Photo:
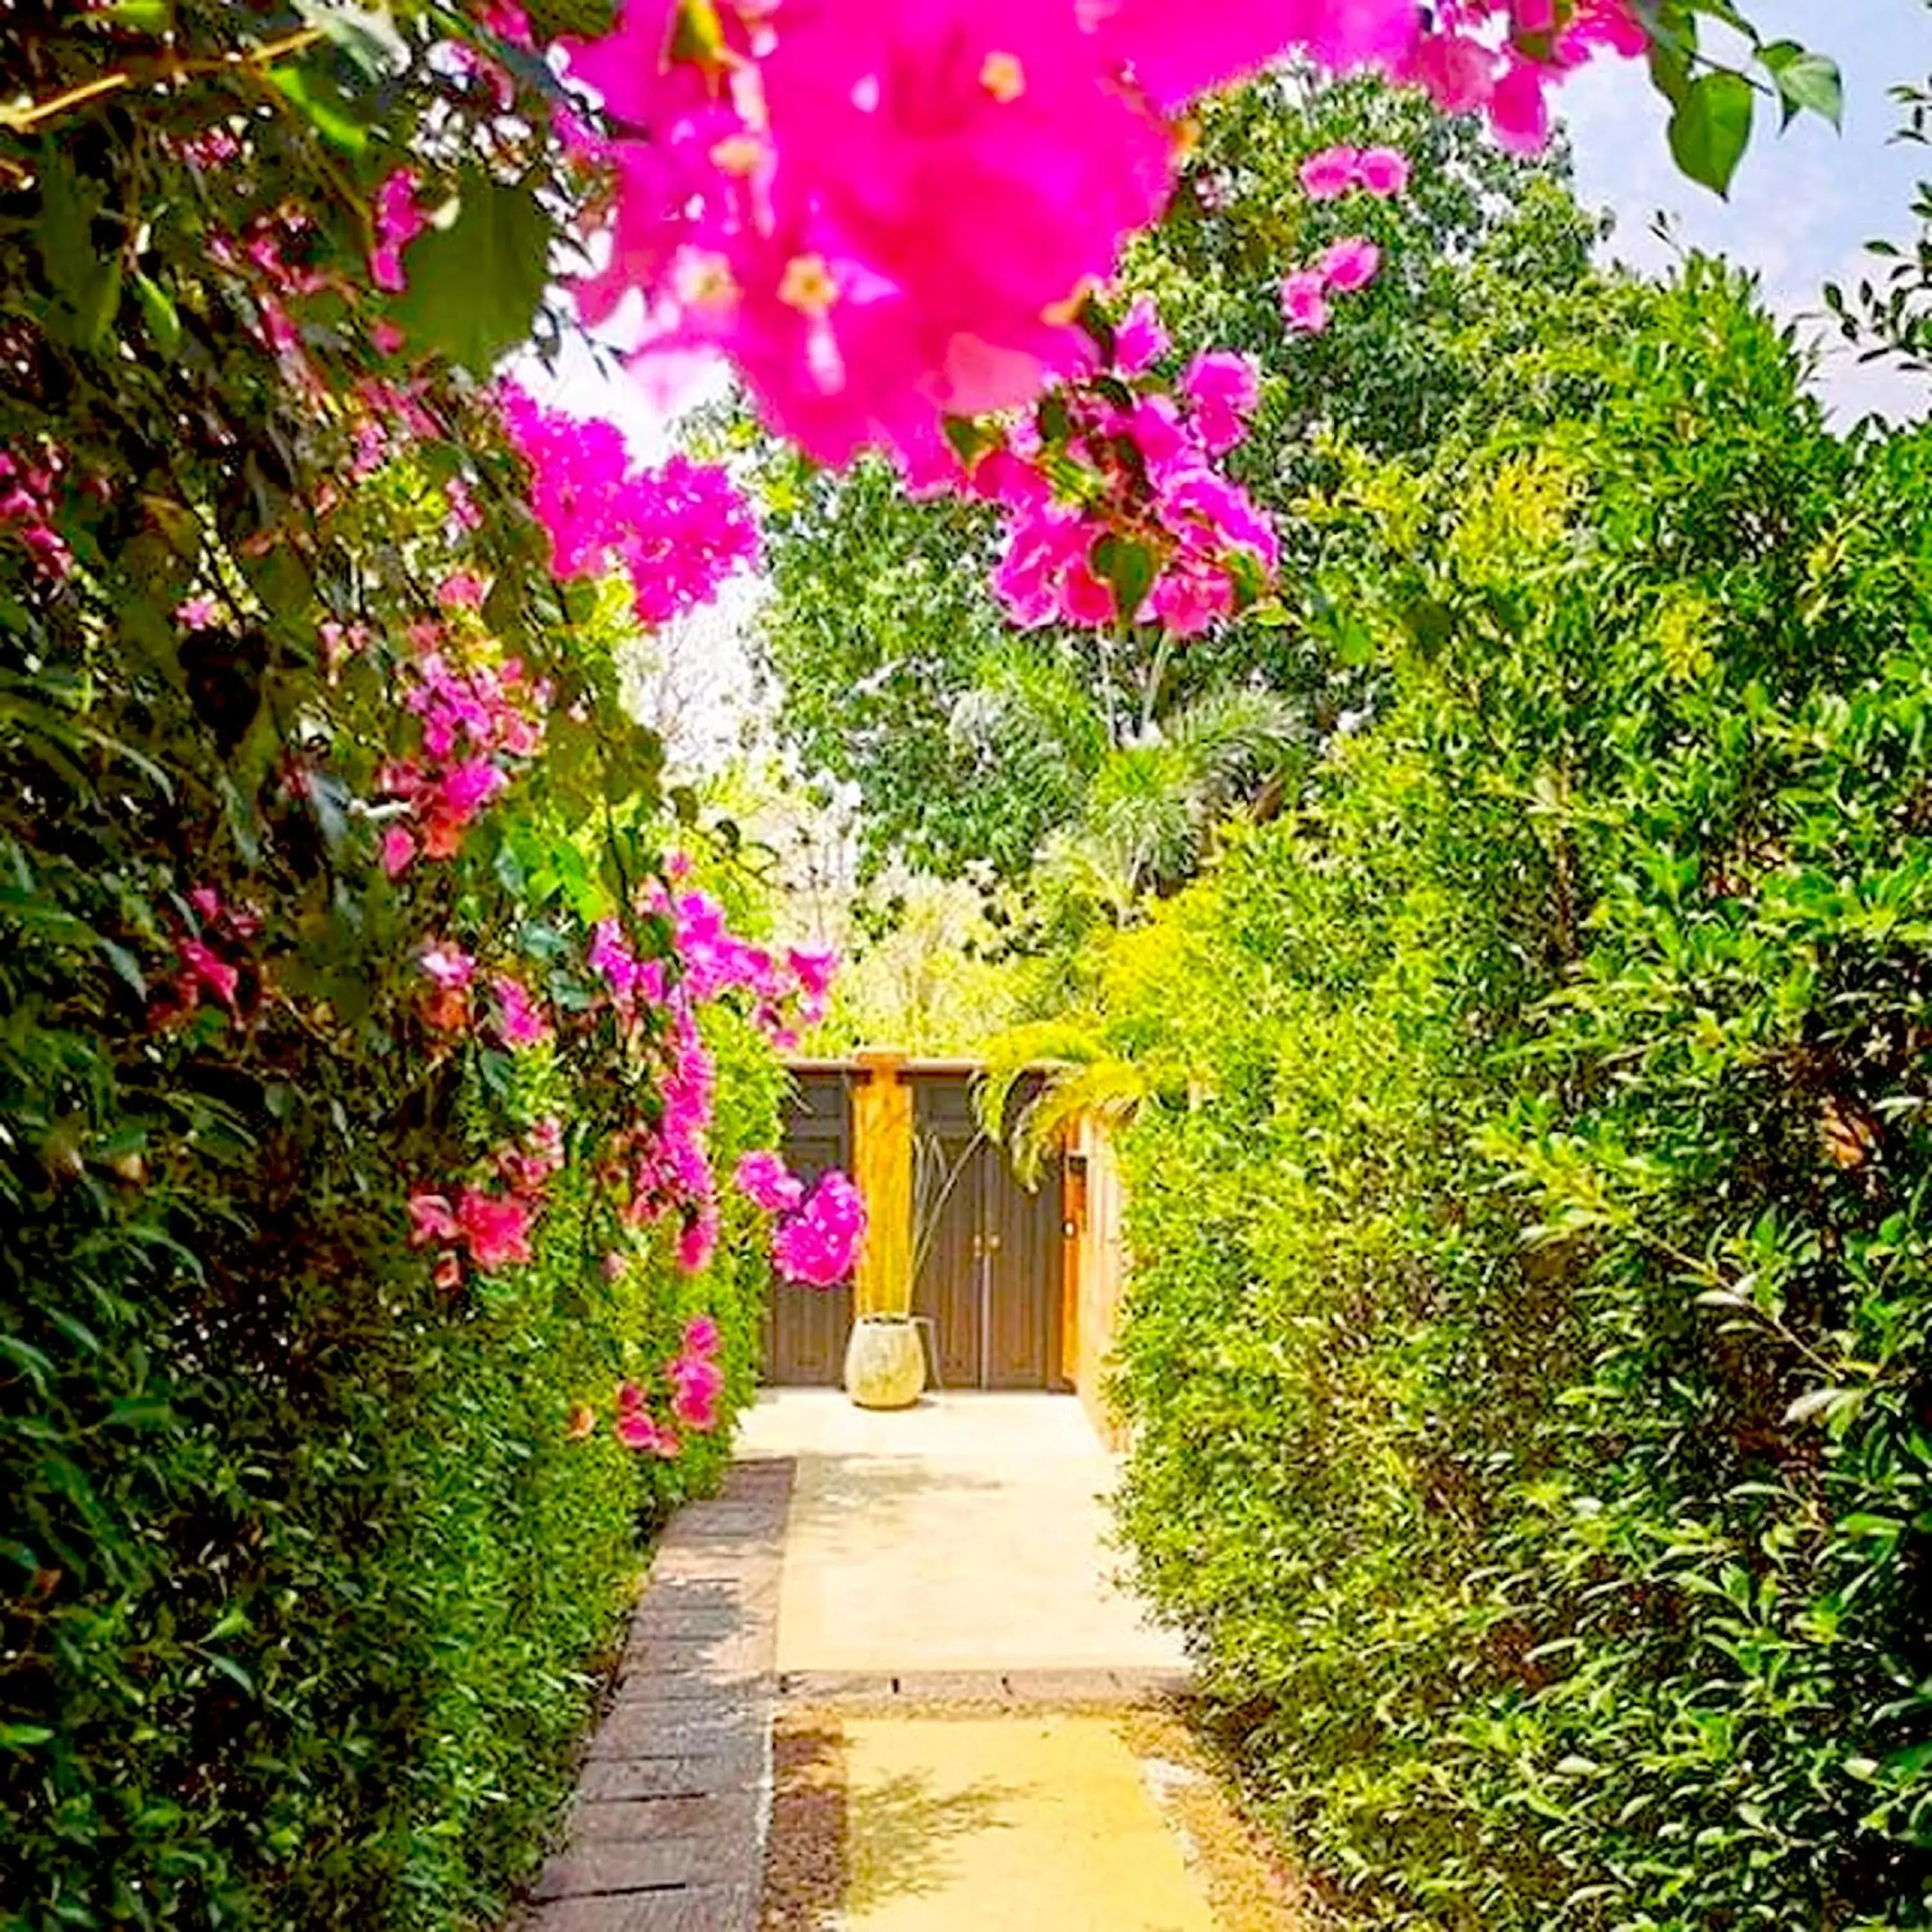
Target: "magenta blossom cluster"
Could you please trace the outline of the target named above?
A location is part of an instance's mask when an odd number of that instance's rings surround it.
[[[608,422],[580,420],[542,407],[515,385],[504,386],[500,406],[508,436],[531,468],[532,510],[550,537],[554,574],[567,579],[622,566],[630,579],[640,621],[653,628],[712,600],[724,580],[757,556],[757,530],[748,506],[724,467],[674,455],[660,467],[632,470],[621,434]]]
[[[432,1035],[450,1038],[485,1024],[504,1047],[525,1051],[567,1026],[579,1030],[615,1022],[624,1054],[640,1057],[655,1067],[654,1104],[611,1133],[595,1157],[594,1171],[628,1226],[670,1226],[677,1265],[693,1275],[708,1267],[721,1229],[717,1185],[708,1143],[716,1098],[716,1071],[698,1021],[700,1006],[735,995],[746,999],[749,1017],[778,1047],[796,1039],[797,1027],[822,1012],[834,964],[829,953],[796,949],[778,955],[733,933],[719,904],[706,894],[677,882],[689,868],[674,859],[671,880],[638,894],[637,908],[669,941],[664,956],[640,957],[619,918],[598,922],[584,950],[592,994],[553,1008],[506,967],[490,973],[462,945],[446,937],[428,940],[417,953],[423,1018]],[[445,1242],[436,1278],[446,1287],[460,1284],[464,1253],[486,1270],[529,1259],[528,1238],[542,1205],[544,1181],[562,1159],[561,1138],[544,1126],[526,1143],[496,1151],[486,1183],[418,1193],[409,1203],[415,1243]],[[458,716],[446,743],[454,749],[466,727]],[[232,996],[233,980],[217,976],[218,996]],[[623,1255],[607,1256],[607,1272],[622,1274]],[[472,998],[488,989],[481,1023]]]
[[[793,1283],[826,1289],[838,1285],[851,1275],[867,1229],[868,1219],[864,1201],[857,1187],[845,1174],[835,1169],[824,1172],[796,1210],[782,1220],[773,1232],[772,1253],[774,1264],[782,1277]]]
[[[1337,200],[1358,187],[1378,198],[1393,198],[1406,191],[1411,164],[1400,151],[1382,146],[1363,148],[1338,144],[1312,154],[1301,164],[1298,175],[1304,190],[1313,200]]]
[[[1368,286],[1380,271],[1383,256],[1378,244],[1364,236],[1348,236],[1329,244],[1310,265],[1293,271],[1283,278],[1280,291],[1284,320],[1292,332],[1316,335],[1326,331],[1332,318],[1330,296],[1354,292]],[[1311,200],[1336,200],[1359,186],[1379,199],[1391,199],[1406,192],[1411,170],[1406,158],[1393,148],[1334,146],[1310,155],[1301,164],[1299,179]]]
[[[1446,112],[1481,112],[1504,146],[1522,154],[1540,152],[1549,139],[1552,84],[1603,52],[1632,58],[1647,53],[1650,43],[1634,0],[1450,0],[1437,8],[1437,30],[1420,38],[1394,70],[1397,77],[1420,86]]]
[[[1101,628],[1124,620],[1158,625],[1178,638],[1196,636],[1238,608],[1244,576],[1258,584],[1279,563],[1279,542],[1270,521],[1243,489],[1219,472],[1215,460],[1244,439],[1260,398],[1257,370],[1246,356],[1220,350],[1196,356],[1171,386],[1151,370],[1169,345],[1156,311],[1143,299],[1128,313],[1114,338],[1112,373],[1061,386],[1033,420],[1011,430],[973,469],[971,486],[1006,511],[1005,545],[992,584],[1008,617],[1022,627],[1054,622]],[[1123,584],[1137,584],[1130,608],[1122,608]],[[1122,568],[1123,552],[1132,554],[1136,569]]]
[[[742,1156],[734,1174],[735,1185],[753,1205],[777,1218],[771,1246],[773,1263],[788,1281],[822,1288],[835,1286],[850,1276],[866,1230],[867,1216],[862,1195],[849,1178],[837,1169],[825,1171],[809,1193],[777,1152],[758,1149]]]
[[[1291,330],[1310,335],[1324,332],[1332,319],[1330,293],[1353,293],[1367,286],[1380,271],[1382,257],[1378,244],[1365,238],[1346,237],[1327,246],[1310,266],[1291,272],[1280,284],[1280,298],[1284,320]]]
[[[382,862],[392,878],[400,876],[420,855],[436,860],[454,857],[468,825],[510,784],[508,760],[531,759],[541,748],[548,687],[529,682],[516,658],[493,664],[480,658],[465,663],[452,655],[455,646],[436,625],[421,627],[417,656],[405,679],[403,704],[421,721],[421,754],[393,762],[381,773],[381,789],[404,808],[404,815],[386,830],[382,844]]]
[[[412,1246],[441,1244],[434,1276],[437,1286],[452,1292],[462,1283],[464,1256],[484,1273],[531,1262],[530,1234],[544,1204],[548,1180],[562,1165],[562,1130],[560,1123],[550,1119],[537,1124],[523,1144],[500,1150],[492,1161],[494,1184],[466,1184],[453,1194],[420,1190],[407,1200]]]
[[[184,1023],[207,1004],[218,1004],[236,1022],[245,1017],[242,996],[244,970],[254,965],[251,949],[263,929],[260,914],[224,901],[214,887],[204,885],[191,890],[187,898],[193,924],[184,922],[173,943],[176,969],[169,984],[155,994],[148,1012],[150,1025],[161,1028]]]
[[[420,236],[428,225],[428,218],[418,205],[419,182],[414,170],[399,167],[385,178],[374,198],[370,215],[374,242],[370,256],[370,276],[376,287],[390,293],[400,292],[407,286],[402,262],[402,249]]]
[[[674,370],[696,354],[722,353],[736,364],[773,424],[823,461],[842,462],[866,442],[893,448],[916,480],[955,472],[940,418],[992,413],[1032,400],[1048,380],[1089,366],[1084,338],[1065,326],[1084,290],[1110,276],[1124,237],[1160,214],[1177,176],[1181,111],[1196,95],[1298,50],[1334,68],[1370,64],[1426,87],[1449,106],[1486,111],[1506,140],[1527,139],[1544,123],[1545,85],[1602,45],[1625,51],[1643,38],[1628,1],[1558,0],[1446,0],[1426,15],[1410,0],[1276,0],[1206,9],[1181,0],[821,0],[778,8],[759,0],[623,0],[614,32],[593,44],[566,44],[570,75],[600,98],[610,135],[584,143],[612,174],[608,266],[578,285],[579,304],[594,323],[639,290],[644,312],[638,357]]]
[[[760,1210],[776,1216],[794,1212],[802,1204],[804,1196],[803,1184],[790,1172],[782,1156],[774,1150],[754,1150],[742,1155],[734,1173],[734,1183],[740,1192]]]
[[[698,1315],[686,1322],[678,1353],[664,1364],[664,1374],[670,1390],[670,1409],[675,1422],[694,1433],[710,1433],[718,1426],[726,1378],[718,1358],[722,1339],[717,1321],[710,1315]],[[652,1414],[651,1398],[639,1383],[628,1378],[619,1382],[614,1395],[612,1434],[624,1446],[668,1460],[679,1455],[683,1445],[676,1426]],[[567,1433],[580,1440],[596,1433],[597,1414],[588,1404],[578,1404],[572,1412]]]
[[[24,548],[41,574],[56,580],[65,578],[73,565],[72,551],[54,526],[65,458],[59,450],[49,445],[34,458],[18,457],[0,450],[0,536]]]
[[[670,928],[671,962],[638,958],[616,920],[599,923],[586,956],[623,1024],[636,1029],[649,1008],[656,1049],[662,1058],[661,1105],[656,1119],[635,1122],[613,1149],[605,1166],[605,1180],[622,1198],[626,1220],[636,1227],[674,1214],[680,1226],[676,1258],[688,1273],[707,1266],[719,1232],[716,1180],[709,1148],[715,1072],[696,1018],[698,1006],[736,994],[748,998],[751,1020],[780,1051],[796,1044],[799,1028],[821,1017],[835,962],[829,954],[794,949],[781,956],[733,933],[719,903],[701,890],[658,887],[646,896],[644,906]]]

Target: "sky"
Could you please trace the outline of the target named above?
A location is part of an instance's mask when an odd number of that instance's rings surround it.
[[[1723,255],[1758,272],[1772,308],[1793,321],[1821,311],[1820,290],[1826,281],[1853,282],[1870,271],[1863,244],[1874,236],[1903,240],[1916,234],[1910,208],[1920,176],[1932,177],[1932,149],[1893,141],[1898,111],[1888,90],[1932,75],[1932,8],[1920,0],[1744,0],[1744,9],[1768,40],[1786,35],[1837,59],[1844,76],[1846,103],[1843,133],[1808,115],[1780,135],[1770,104],[1762,103],[1752,142],[1726,201],[1676,172],[1664,138],[1667,108],[1634,64],[1604,59],[1566,84],[1561,106],[1574,146],[1578,190],[1585,203],[1612,210],[1618,223],[1606,254],[1645,269],[1665,270],[1672,250],[1648,232],[1654,214],[1666,214],[1682,244]],[[1820,385],[1841,421],[1875,409],[1896,418],[1923,416],[1932,397],[1925,382],[1838,352],[1830,356]]]

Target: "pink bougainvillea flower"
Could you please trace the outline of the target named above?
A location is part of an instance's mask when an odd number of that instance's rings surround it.
[[[838,964],[838,955],[829,949],[792,948],[786,954],[786,964],[796,983],[799,1017],[806,1026],[816,1025],[827,1012],[830,990]]]
[[[436,787],[436,808],[440,818],[431,821],[433,831],[438,825],[458,831],[471,822],[485,805],[507,788],[508,781],[505,772],[487,759],[471,759],[453,766],[443,774]],[[427,848],[436,856],[453,856],[453,846],[448,853],[437,854],[434,841]]]
[[[1488,101],[1490,119],[1500,145],[1514,152],[1527,154],[1539,154],[1547,144],[1550,125],[1550,106],[1546,91],[1548,70],[1528,62],[1512,59],[1494,83]]]
[[[490,985],[499,1008],[498,1030],[505,1044],[514,1049],[522,1049],[540,1044],[551,1037],[551,1028],[533,1004],[530,994],[520,982],[506,974],[494,977]]]
[[[713,1316],[702,1314],[688,1319],[682,1333],[682,1351],[687,1355],[706,1357],[716,1354],[722,1343],[720,1327]]]
[[[772,1254],[776,1268],[787,1280],[817,1287],[832,1287],[850,1274],[866,1232],[867,1218],[863,1199],[850,1179],[835,1169],[825,1173],[796,1214],[779,1225],[773,1237]]]
[[[658,1443],[658,1424],[645,1411],[640,1408],[620,1409],[614,1421],[614,1432],[617,1440],[628,1448],[643,1451],[655,1450]]]
[[[184,600],[173,613],[176,622],[186,629],[197,630],[207,628],[218,622],[219,608],[213,596],[203,594]]]
[[[454,1240],[460,1231],[447,1196],[419,1192],[409,1198],[406,1205],[411,1223],[410,1244],[418,1247],[436,1240]]]
[[[668,1460],[677,1456],[681,1446],[674,1430],[655,1420],[643,1409],[625,1409],[616,1416],[613,1430],[618,1440],[628,1448]]]
[[[1627,59],[1646,55],[1651,44],[1649,32],[1628,0],[1579,0],[1568,26],[1558,36],[1558,58],[1566,65],[1582,64],[1598,46]]]
[[[734,1177],[736,1186],[759,1210],[772,1214],[790,1213],[797,1208],[804,1198],[803,1184],[790,1173],[781,1156],[773,1150],[757,1150],[747,1152],[740,1158]]]
[[[1418,10],[1408,0],[1244,0],[1244,4],[1206,8],[1185,0],[1093,0],[1090,9],[1104,45],[1125,65],[1157,106],[1171,112],[1204,92],[1256,71],[1292,51],[1306,51],[1322,64],[1334,68],[1397,63],[1406,56],[1414,38]]]
[[[381,862],[384,872],[392,880],[398,878],[409,868],[417,854],[416,841],[406,828],[393,824],[385,830],[381,845]]]
[[[420,969],[440,987],[449,989],[460,988],[470,984],[476,970],[475,958],[452,943],[445,943],[425,946],[418,956]]]
[[[698,1274],[709,1266],[715,1252],[720,1230],[716,1210],[707,1202],[700,1204],[696,1213],[686,1222],[676,1245],[675,1257],[678,1268],[686,1274]]]
[[[417,206],[418,179],[413,170],[400,167],[387,176],[376,192],[371,213],[375,242],[370,256],[370,277],[377,287],[388,292],[400,292],[407,285],[401,260],[403,249],[420,236],[428,225],[427,218]]]
[[[1220,455],[1243,441],[1259,400],[1258,371],[1251,358],[1233,352],[1214,350],[1196,356],[1184,372],[1179,387],[1192,410],[1196,429],[1208,454]]]
[[[1307,334],[1320,334],[1328,328],[1330,314],[1324,296],[1324,278],[1319,270],[1303,269],[1292,272],[1282,280],[1280,292],[1283,316],[1291,328]]]
[[[535,44],[531,23],[525,9],[514,0],[488,0],[478,8],[478,17],[482,24],[511,44],[527,51],[533,48]]]
[[[472,572],[454,572],[442,580],[436,590],[437,602],[446,609],[481,609],[487,590],[483,580]]]
[[[1319,271],[1326,286],[1342,292],[1353,292],[1366,286],[1378,272],[1382,256],[1378,244],[1364,238],[1352,237],[1336,242],[1324,250],[1319,260]]]
[[[1426,35],[1417,45],[1400,76],[1424,88],[1441,110],[1450,114],[1470,112],[1487,106],[1493,89],[1495,57],[1491,50],[1474,38],[1452,31]]]
[[[619,1413],[643,1412],[646,1406],[646,1399],[641,1387],[634,1381],[627,1378],[620,1382],[615,1390],[614,1400]]]
[[[1304,190],[1313,200],[1336,200],[1349,191],[1358,182],[1361,157],[1353,146],[1337,144],[1309,155],[1301,164],[1298,175]]]
[[[679,1356],[668,1366],[668,1374],[673,1386],[672,1412],[676,1418],[689,1429],[706,1432],[718,1426],[719,1404],[725,1384],[723,1372],[710,1357],[688,1354]]]
[[[1398,196],[1406,190],[1411,172],[1410,160],[1400,151],[1385,146],[1376,146],[1362,151],[1358,160],[1356,172],[1361,185],[1371,194],[1384,198]]]
[[[532,1258],[528,1242],[534,1213],[530,1202],[513,1197],[493,1197],[472,1188],[465,1188],[454,1210],[458,1227],[478,1266],[488,1272],[513,1264],[526,1264]]]
[[[184,970],[184,979],[188,988],[198,997],[198,989],[205,986],[231,1013],[236,1011],[239,976],[238,968],[221,958],[208,944],[200,940],[184,937],[176,941],[176,950]]]
[[[1136,298],[1114,330],[1114,368],[1124,376],[1142,374],[1168,352],[1171,340],[1151,299],[1144,295]]]
[[[653,628],[712,600],[724,580],[757,555],[757,529],[748,504],[724,467],[676,455],[657,470],[632,470],[622,436],[608,422],[578,420],[541,406],[520,388],[506,385],[500,398],[506,430],[532,470],[532,508],[550,539],[552,570],[560,578],[592,574],[621,561],[631,578],[638,618]]]

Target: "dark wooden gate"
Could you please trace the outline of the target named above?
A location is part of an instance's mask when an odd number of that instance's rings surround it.
[[[971,1071],[956,1064],[922,1066],[914,1062],[898,1075],[910,1090],[915,1271],[913,1310],[931,1320],[941,1382],[946,1388],[1017,1390],[1064,1388],[1061,1298],[1065,1268],[1060,1162],[1050,1162],[1036,1192],[1021,1185],[1004,1150],[980,1133],[970,1103]],[[854,1306],[850,1287],[824,1292],[775,1283],[764,1331],[764,1378],[769,1384],[824,1386],[839,1384]],[[794,1071],[797,1096],[789,1113],[782,1150],[788,1166],[808,1184],[827,1166],[854,1172],[853,1088],[866,1073],[820,1066]]]
[[[764,1379],[779,1385],[837,1385],[842,1378],[844,1354],[852,1319],[852,1290],[849,1283],[826,1291],[775,1280],[763,1332]],[[827,1168],[852,1171],[851,1075],[845,1071],[810,1071],[795,1072],[796,1097],[788,1112],[782,1150],[788,1166],[808,1186]]]
[[[906,1072],[914,1093],[915,1241],[920,1246],[914,1299],[914,1312],[932,1318],[942,1379],[948,1388],[1036,1389],[1063,1387],[1060,1317],[1064,1252],[1061,1191],[1057,1162],[1050,1164],[1036,1192],[1021,1185],[1004,1150],[980,1134],[970,1102],[970,1076],[952,1070],[923,1072],[915,1065]]]

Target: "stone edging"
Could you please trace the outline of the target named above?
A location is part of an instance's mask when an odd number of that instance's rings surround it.
[[[771,1798],[771,1742],[779,1569],[794,1464],[789,1458],[734,1461],[717,1498],[686,1506],[673,1517],[658,1546],[648,1585],[634,1615],[611,1702],[588,1748],[562,1850],[550,1858],[536,1887],[524,1932],[752,1932],[757,1918]]]

